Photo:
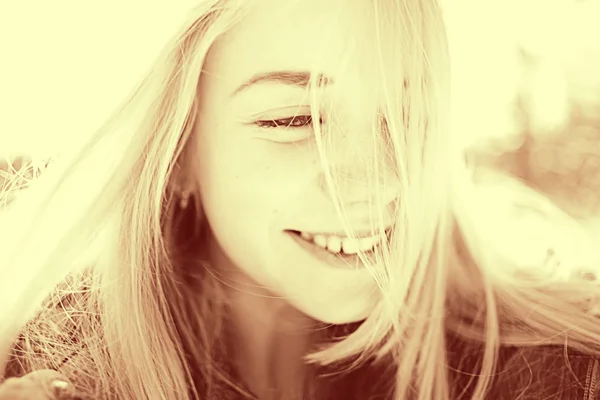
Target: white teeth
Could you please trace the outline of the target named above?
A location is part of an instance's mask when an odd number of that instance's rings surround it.
[[[313,236],[309,233],[301,232],[301,236],[306,240],[312,240],[313,238]]]
[[[320,247],[325,248],[327,247],[327,239],[325,236],[321,235],[315,235],[313,239],[314,243],[316,244]]]
[[[373,248],[373,247],[379,240],[378,238],[374,237],[366,237],[368,238],[363,238],[359,240],[359,248],[364,251],[367,251]]]
[[[327,242],[327,249],[332,252],[334,253],[338,253],[341,251],[342,247],[342,239],[338,237],[334,236],[330,236]]]
[[[343,238],[336,236],[327,236],[320,234],[314,235],[304,232],[299,233],[303,239],[313,242],[320,247],[334,253],[356,254],[360,251],[370,251],[385,238],[385,235],[378,235],[359,239]]]
[[[345,240],[344,238],[342,245],[344,254],[354,254],[358,253],[359,247],[359,241],[347,238]]]

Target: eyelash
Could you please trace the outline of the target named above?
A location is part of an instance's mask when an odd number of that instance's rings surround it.
[[[298,116],[290,117],[274,120],[264,120],[256,121],[256,125],[262,128],[267,128],[267,129],[283,127],[297,128],[303,128],[308,125],[312,125],[312,116],[308,115],[300,115]],[[294,122],[299,120],[304,122],[300,125],[295,125]],[[319,123],[324,123],[321,119]]]

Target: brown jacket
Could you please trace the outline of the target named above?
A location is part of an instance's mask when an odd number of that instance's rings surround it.
[[[525,348],[503,348],[500,352],[500,357],[492,385],[485,399],[499,400],[600,400],[600,358],[570,350],[566,359],[563,346],[540,346]],[[463,372],[455,375],[455,390],[461,391],[466,390],[463,399],[471,399],[470,394],[474,392],[474,382],[469,383],[469,377],[478,371],[475,367],[479,360],[466,357],[459,368]]]
[[[484,400],[600,400],[600,359],[569,350],[567,363],[562,346],[545,346],[529,348],[505,348],[501,349],[498,367],[490,390]],[[0,387],[0,400],[70,400],[77,399],[75,388],[72,384],[64,391],[51,385],[57,380],[67,380],[57,372],[50,370],[42,370],[23,375],[19,374],[8,378]],[[453,399],[471,400],[474,389],[474,381],[468,381],[479,370],[480,352],[454,345],[449,354],[449,360],[453,371],[461,371],[450,376],[453,382]],[[357,392],[350,386],[344,385],[337,393],[336,400],[365,400],[353,398]],[[205,400],[237,400],[242,398],[231,392],[223,398]],[[356,380],[359,385],[374,383],[370,379],[367,383],[364,378]],[[375,398],[383,400],[384,396]]]
[[[505,400],[524,399],[600,400],[600,363],[597,357],[571,352],[565,357],[563,347],[556,347],[547,347],[531,348],[519,351],[510,359],[502,373],[506,375],[499,377],[489,397],[491,399]]]

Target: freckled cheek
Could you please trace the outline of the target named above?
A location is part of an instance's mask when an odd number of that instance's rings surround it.
[[[273,163],[272,160],[264,160],[263,162],[251,165],[241,170],[236,171],[233,176],[234,183],[247,200],[253,199],[261,205],[271,204],[273,206],[280,207],[297,196],[298,188],[305,186],[307,181],[306,172],[285,163]]]
[[[306,153],[289,151],[280,151],[275,153],[269,158],[265,158],[260,167],[260,175],[265,177],[265,187],[272,190],[276,190],[283,196],[293,196],[296,198],[301,191],[305,191],[316,182],[316,171],[315,164],[307,157]]]
[[[249,147],[243,162],[239,164],[239,168],[236,172],[236,176],[245,177],[246,181],[254,182],[253,187],[255,191],[280,193],[295,192],[295,188],[304,187],[311,181],[315,179],[315,172],[317,164],[306,150],[289,144],[283,145],[275,143],[262,142],[253,149]]]
[[[299,194],[306,192],[307,188],[316,181],[315,174],[319,164],[305,146],[285,145],[273,142],[254,140],[207,140],[212,143],[205,142],[201,144],[205,151],[200,150],[202,168],[200,185],[219,197],[225,197],[227,202],[242,202],[248,207],[254,209],[276,208],[281,210],[292,201],[298,201]]]

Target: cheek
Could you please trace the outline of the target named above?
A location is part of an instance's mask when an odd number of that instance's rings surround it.
[[[277,270],[267,266],[279,265],[281,260],[272,259],[282,254],[272,251],[281,247],[283,239],[282,230],[290,228],[290,214],[296,214],[303,201],[299,194],[311,179],[307,178],[307,169],[301,156],[282,152],[281,146],[259,140],[231,141],[211,137],[205,138],[199,143],[197,153],[197,174],[202,205],[213,234],[227,258],[259,282],[269,285],[277,285]]]
[[[224,135],[202,139],[198,147],[198,178],[205,207],[216,207],[221,214],[236,215],[236,223],[240,224],[247,220],[261,219],[265,223],[276,215],[286,215],[286,210],[293,211],[295,203],[303,200],[299,196],[306,191],[307,187],[315,182],[311,166],[317,164],[310,161],[307,151],[295,146],[283,145],[253,138],[228,140],[226,136],[239,137],[244,135]]]

